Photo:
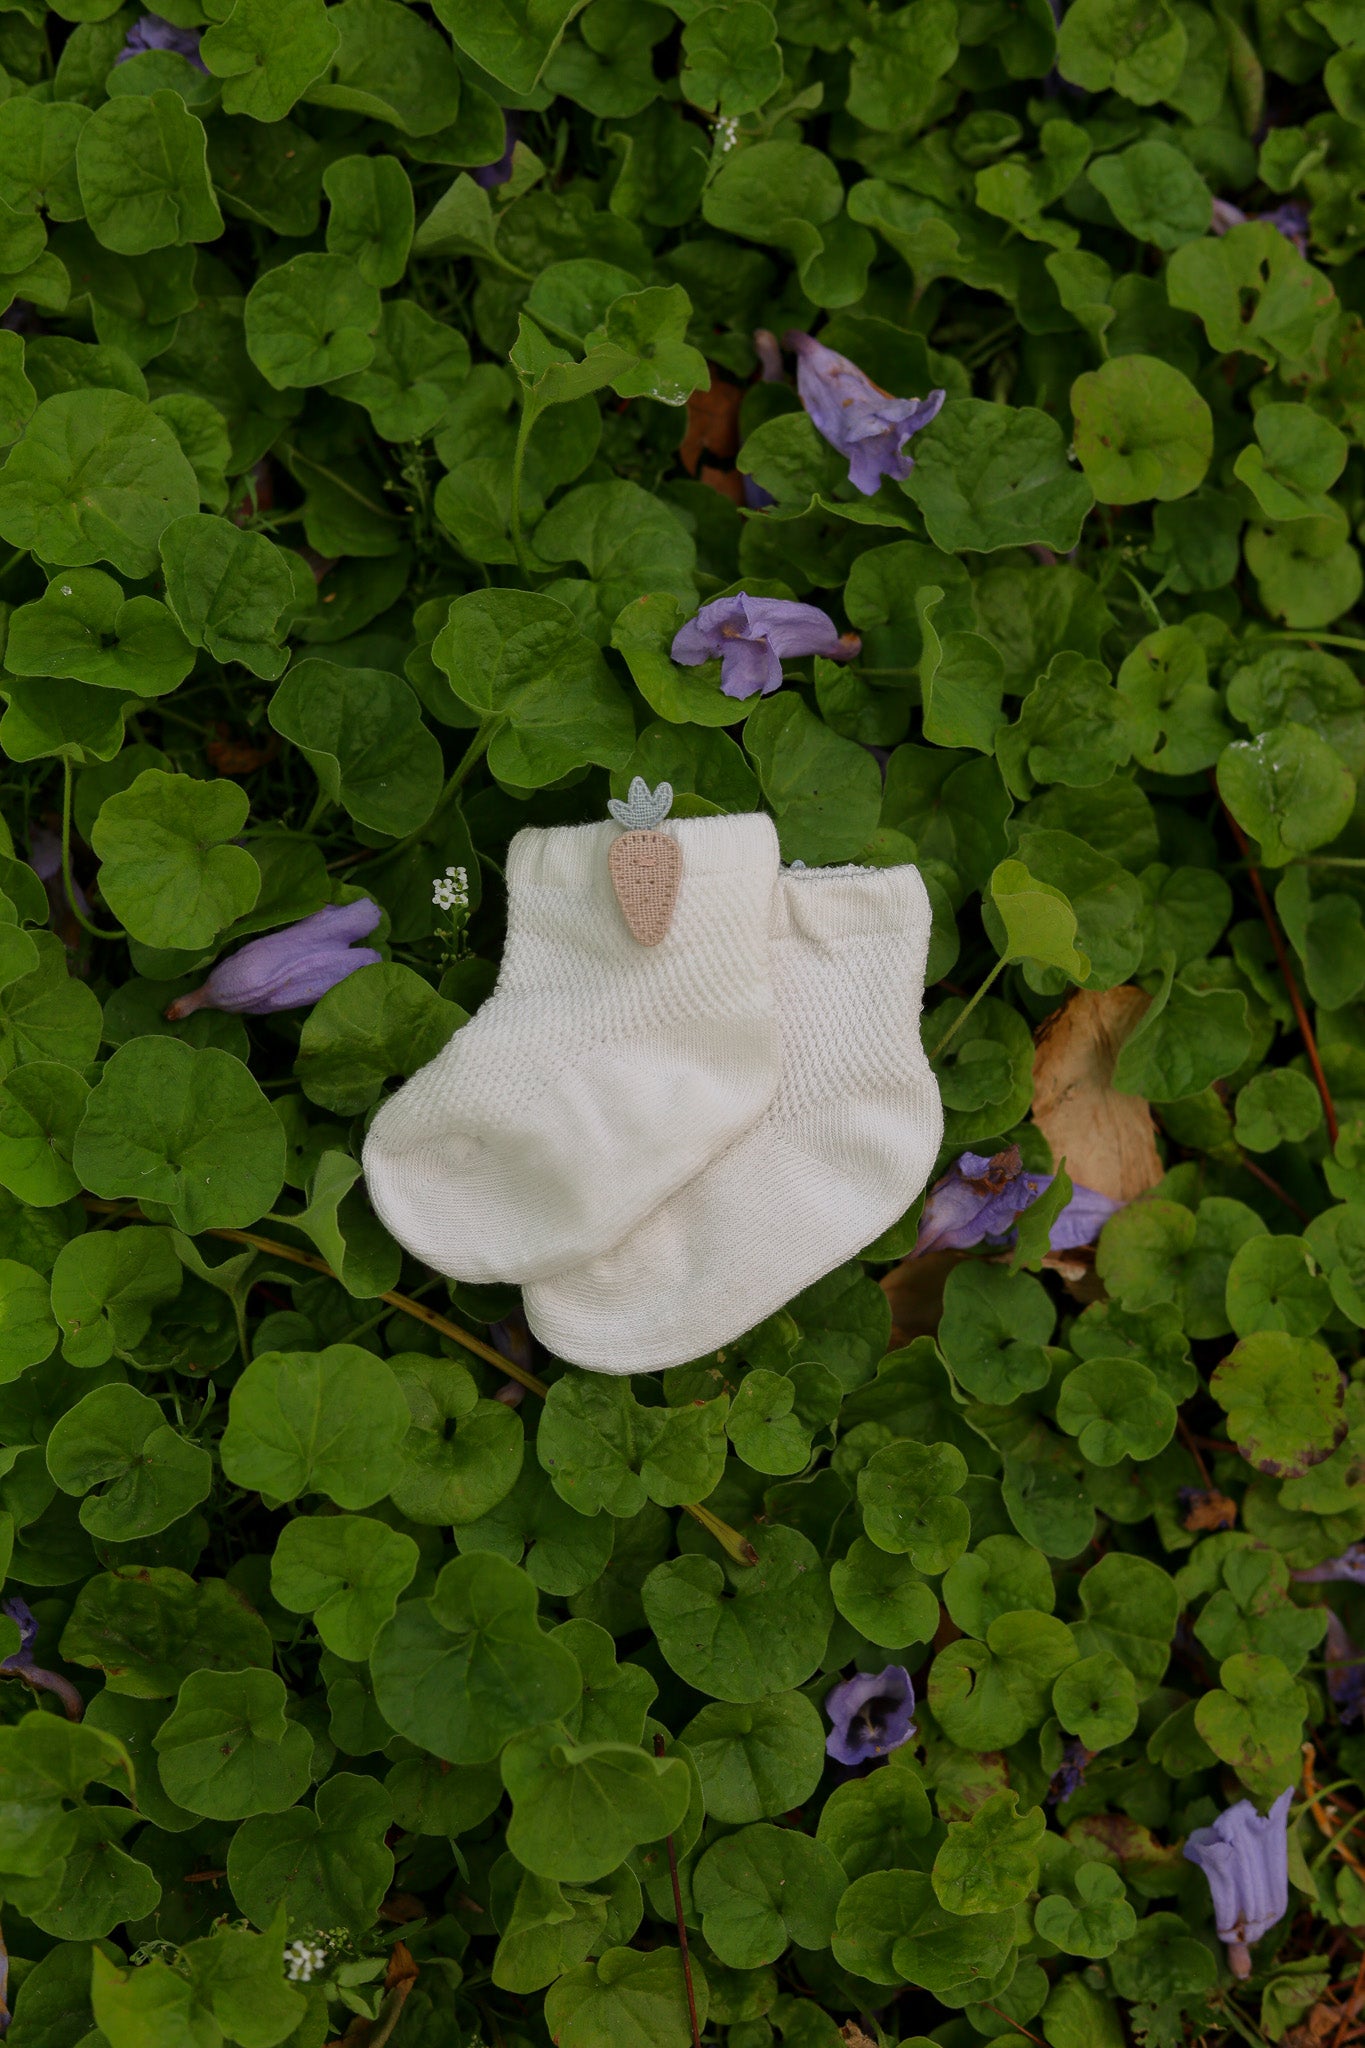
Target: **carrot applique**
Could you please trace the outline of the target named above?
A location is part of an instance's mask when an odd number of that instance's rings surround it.
[[[634,777],[627,800],[608,799],[610,815],[624,830],[609,848],[608,863],[613,888],[632,936],[642,945],[655,946],[665,937],[670,924],[682,874],[682,852],[676,840],[660,828],[670,809],[673,795],[671,785],[664,781],[651,793],[643,777]]]

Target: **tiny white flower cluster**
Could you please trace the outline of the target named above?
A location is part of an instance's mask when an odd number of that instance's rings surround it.
[[[469,895],[467,871],[463,866],[447,866],[444,877],[436,879],[433,886],[433,903],[440,910],[446,912],[463,912],[469,909]]]
[[[307,1983],[324,1970],[341,1931],[337,1930],[330,1935],[321,1931],[308,1938],[299,1938],[285,1946],[283,1953],[287,1981]]]
[[[738,118],[730,116],[722,116],[715,123],[715,134],[721,152],[726,153],[737,145],[739,133]]]

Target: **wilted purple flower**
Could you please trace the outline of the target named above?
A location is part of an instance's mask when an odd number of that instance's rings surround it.
[[[1360,1719],[1365,1708],[1365,1663],[1357,1646],[1335,1613],[1329,1609],[1325,1646],[1325,1664],[1328,1691],[1342,1723],[1347,1724]]]
[[[485,189],[492,189],[508,182],[512,174],[512,162],[518,135],[518,126],[511,113],[505,115],[505,145],[501,157],[495,161],[475,169],[472,173],[474,182]]]
[[[863,495],[874,495],[884,475],[900,482],[912,472],[914,459],[901,452],[906,442],[935,418],[947,398],[944,389],[933,390],[923,399],[899,399],[881,390],[854,362],[799,331],[788,331],[783,343],[798,356],[797,385],[802,404],[820,434],[850,461],[849,480]]]
[[[753,512],[767,510],[776,503],[776,498],[748,474],[741,474],[741,478],[745,507]]]
[[[1052,1186],[1055,1175],[1024,1172],[1019,1147],[1012,1146],[990,1158],[964,1151],[931,1190],[922,1215],[913,1255],[941,1249],[965,1250],[984,1241],[1001,1244],[1013,1236],[1016,1217]],[[1049,1246],[1055,1253],[1093,1243],[1104,1223],[1125,1204],[1074,1183],[1072,1197],[1050,1227]]]
[[[1221,198],[1214,198],[1212,206],[1211,232],[1220,236],[1250,220],[1273,226],[1297,248],[1300,254],[1307,256],[1309,234],[1309,215],[1306,203],[1296,200],[1289,200],[1266,212],[1250,215],[1232,202]]]
[[[1053,1775],[1047,1797],[1050,1803],[1061,1804],[1075,1796],[1084,1786],[1087,1767],[1094,1754],[1076,1737],[1066,1743],[1061,1764]]]
[[[1288,1911],[1287,1819],[1294,1788],[1286,1787],[1263,1818],[1245,1798],[1230,1808],[1210,1826],[1192,1831],[1183,1855],[1202,1870],[1210,1886],[1218,1936],[1229,1947],[1228,1962],[1234,1975],[1244,1979],[1252,1973],[1249,1949]]]
[[[1290,1577],[1303,1583],[1326,1583],[1339,1582],[1365,1585],[1365,1542],[1357,1542],[1350,1545],[1340,1554],[1313,1567],[1293,1570]]]
[[[259,1016],[310,1005],[358,968],[380,963],[382,957],[376,950],[352,945],[373,930],[382,913],[369,898],[361,898],[346,906],[331,905],[283,930],[249,942],[236,953],[215,966],[202,986],[175,999],[164,1013],[174,1022],[203,1007]]]
[[[854,659],[861,650],[860,636],[851,633],[839,635],[829,617],[818,607],[790,600],[750,596],[743,592],[708,603],[676,633],[671,650],[673,660],[689,667],[717,657],[722,661],[722,693],[740,701],[759,693],[770,694],[782,686],[782,658],[816,655],[835,660]]]
[[[64,893],[60,836],[45,826],[36,824],[29,834],[29,864],[42,882],[49,901],[49,921],[56,930],[71,921]],[[72,892],[76,908],[88,916],[90,906],[87,898],[73,876]]]
[[[767,383],[784,382],[785,375],[780,346],[775,335],[768,329],[758,329],[753,332],[753,344],[760,366],[760,381]]]
[[[833,1726],[825,1744],[828,1756],[846,1765],[857,1765],[883,1756],[909,1741],[916,1731],[913,1719],[914,1691],[907,1669],[890,1665],[878,1674],[858,1674],[836,1685],[825,1698],[825,1709]]]
[[[22,1598],[12,1597],[0,1604],[0,1611],[19,1626],[21,1639],[19,1649],[0,1663],[0,1677],[17,1677],[34,1689],[51,1691],[60,1701],[68,1719],[80,1720],[85,1710],[80,1695],[68,1680],[37,1665],[32,1658],[38,1632],[38,1622]]]
[[[154,14],[146,14],[137,21],[128,32],[122,49],[114,59],[116,66],[138,54],[154,50],[169,51],[182,55],[196,68],[207,75],[207,67],[199,56],[200,31],[192,28],[182,29]]]

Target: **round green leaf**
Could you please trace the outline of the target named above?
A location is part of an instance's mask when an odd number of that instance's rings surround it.
[[[262,1670],[216,1672],[198,1669],[182,1682],[174,1709],[153,1738],[167,1795],[189,1811],[222,1820],[280,1811],[293,1805],[308,1785],[313,1743],[305,1729],[286,1715],[286,1688],[273,1672]]]
[[[370,1778],[343,1772],[326,1780],[317,1790],[314,1812],[295,1806],[284,1812],[259,1812],[233,1834],[227,1857],[228,1878],[234,1900],[242,1912],[259,1927],[268,1928],[282,1907],[287,1934],[309,1936],[321,1929],[344,1928],[358,1937],[372,1925],[393,1876],[394,1859],[384,1840],[393,1816],[387,1793]]]
[[[0,1258],[0,1381],[12,1380],[29,1367],[47,1359],[55,1346],[57,1327],[50,1312],[48,1284],[40,1274],[21,1262]]]
[[[108,1385],[94,1389],[58,1420],[47,1441],[47,1464],[51,1475],[64,1492],[81,1497],[80,1523],[99,1539],[127,1541],[152,1535],[178,1520],[209,1495],[213,1464],[206,1450],[187,1440],[167,1424],[159,1404],[127,1385]]]
[[[952,1621],[967,1634],[984,1638],[992,1622],[1001,1614],[1031,1609],[1050,1614],[1056,1603],[1052,1572],[1043,1553],[1016,1536],[999,1534],[986,1537],[975,1549],[959,1558],[943,1576],[942,1598]]]
[[[473,1377],[459,1364],[415,1354],[400,1354],[390,1362],[407,1403],[411,1424],[401,1446],[399,1465],[387,1487],[396,1508],[416,1523],[438,1526],[467,1524],[489,1514],[513,1487],[522,1466],[526,1439],[517,1413],[497,1400],[479,1399]]]
[[[84,1111],[88,1088],[83,1076],[63,1064],[36,1060],[14,1070],[0,1084],[0,1184],[32,1207],[52,1207],[78,1193],[79,1183],[70,1163],[75,1134]]]
[[[425,726],[414,692],[397,676],[366,668],[345,667],[316,657],[295,664],[270,700],[269,718],[276,731],[295,744],[312,766],[325,797],[342,805],[360,825],[396,836],[418,829],[430,816],[441,789],[443,775],[440,745]]]
[[[790,1941],[810,1950],[826,1946],[833,1931],[835,1915],[846,1881],[842,1866],[824,1844],[797,1832],[763,1823],[742,1828],[710,1847],[695,1868],[692,1887],[707,1942],[720,1960],[734,1968],[751,1969],[777,1959]]]
[[[230,1399],[228,1425],[219,1444],[225,1473],[233,1483],[283,1501],[317,1490],[348,1510],[366,1507],[385,1495],[397,1470],[410,1415],[396,1376],[385,1362],[355,1345],[337,1344],[317,1352],[266,1352],[256,1357],[235,1384]]]
[[[1056,1313],[1040,1280],[977,1260],[959,1266],[950,1276],[944,1295],[944,1312],[939,1334],[942,1351],[956,1378],[974,1398],[999,1405],[1045,1385],[1050,1371],[1045,1347],[1052,1333]]]
[[[941,1905],[961,1917],[1002,1912],[1023,1903],[1037,1886],[1039,1870],[1039,1842],[1046,1829],[1046,1818],[1040,1807],[1018,1812],[1018,1792],[1002,1791],[985,1800],[965,1822],[951,1824],[935,1859],[931,1875],[934,1892]]]
[[[935,420],[914,439],[915,467],[903,488],[922,510],[931,540],[948,554],[963,550],[992,551],[1012,546],[1043,544],[1063,553],[1074,547],[1095,496],[1088,481],[1068,465],[1064,433],[1057,421],[1033,407],[1009,407],[971,398],[950,399]]]
[[[967,1465],[960,1451],[952,1444],[927,1445],[900,1440],[876,1452],[859,1473],[857,1485],[867,1536],[881,1550],[907,1556],[917,1571],[943,1572],[964,1551],[970,1534],[970,1513],[965,1503],[956,1497],[967,1477]]]
[[[965,1639],[950,1644],[935,1657],[929,1680],[929,1704],[942,1731],[960,1747],[977,1750],[1007,1748],[1047,1717],[1052,1686],[1063,1669],[1077,1660],[1078,1651],[1070,1629],[1051,1615],[1029,1610],[1001,1615],[990,1623],[984,1640]]]
[[[442,1569],[431,1597],[404,1602],[381,1630],[370,1660],[376,1700],[389,1726],[431,1752],[456,1764],[480,1764],[493,1759],[511,1736],[569,1713],[581,1694],[582,1678],[572,1651],[544,1636],[536,1619],[537,1591],[525,1573],[499,1557],[481,1554],[457,1558]]]
[[[1224,749],[1217,766],[1219,792],[1239,824],[1258,841],[1261,861],[1275,867],[1334,839],[1349,819],[1355,802],[1356,783],[1331,746],[1306,726],[1286,723],[1249,741],[1235,741]]]
[[[888,1649],[901,1649],[912,1643],[931,1641],[939,1622],[939,1602],[905,1555],[891,1555],[863,1535],[856,1538],[846,1557],[835,1562],[830,1569],[831,1589],[837,1611],[868,1640]]]
[[[778,1816],[804,1804],[818,1784],[824,1768],[825,1731],[818,1712],[802,1694],[787,1691],[751,1704],[711,1704],[701,1709],[680,1735],[697,1766],[708,1813],[717,1821],[742,1824]]]
[[[1084,372],[1072,385],[1071,400],[1076,422],[1076,452],[1100,502],[1125,506],[1151,499],[1170,500],[1184,497],[1203,480],[1213,453],[1213,420],[1207,403],[1179,368],[1150,355],[1131,354],[1111,358],[1095,371]]]
[[[646,1615],[666,1661],[687,1683],[714,1698],[743,1703],[803,1684],[819,1665],[834,1612],[826,1577],[813,1546],[798,1531],[778,1525],[753,1534],[760,1561],[751,1567],[696,1554],[672,1559],[655,1567],[641,1590]]]
[[[1135,1679],[1126,1665],[1112,1651],[1103,1651],[1078,1661],[1062,1673],[1053,1687],[1053,1706],[1063,1727],[1077,1736],[1086,1748],[1095,1752],[1128,1739],[1138,1721],[1138,1697]]]
[[[839,1902],[832,1945],[835,1959],[843,1968],[880,1985],[914,1984],[946,2002],[961,2003],[1001,1970],[1013,1943],[1014,1913],[981,1913],[964,1919],[938,1904],[928,1873],[910,1870],[873,1871],[848,1886]]]
[[[283,1183],[285,1147],[283,1127],[242,1062],[212,1047],[198,1050],[171,1038],[143,1037],[114,1051],[89,1097],[73,1150],[73,1166],[85,1188],[106,1198],[138,1200],[150,1214],[163,1207],[169,1220],[188,1231],[249,1225],[272,1205]]]
[[[169,427],[150,407],[119,389],[66,390],[42,400],[0,469],[0,535],[12,546],[32,550],[41,562],[75,567],[106,559],[125,576],[146,577],[156,569],[158,540],[169,522],[197,508],[199,495],[195,474]]]
[[[1229,1433],[1244,1458],[1262,1472],[1281,1477],[1297,1477],[1329,1456],[1346,1434],[1341,1373],[1332,1355],[1312,1338],[1265,1330],[1242,1338],[1210,1378],[1210,1391],[1227,1413]]]
[[[82,126],[76,148],[76,163],[85,215],[100,244],[126,257],[170,246],[208,242],[222,234],[223,224],[208,175],[205,128],[174,91],[155,91],[150,94],[106,99]]]
[[[62,1329],[62,1355],[67,1362],[81,1368],[99,1367],[117,1352],[126,1352],[146,1335],[156,1307],[173,1300],[181,1289],[183,1270],[164,1230],[130,1227],[88,1233],[63,1245],[54,1263],[51,1279],[52,1311]]]
[[[368,1656],[381,1625],[392,1617],[397,1601],[417,1570],[419,1549],[411,1537],[369,1517],[343,1516],[297,1517],[283,1527],[271,1561],[271,1590],[275,1599],[293,1612],[310,1613],[325,1648],[346,1660],[358,1663]]]
[[[1327,1281],[1318,1271],[1311,1246],[1304,1238],[1278,1235],[1250,1238],[1238,1249],[1227,1272],[1227,1315],[1236,1336],[1245,1338],[1260,1332],[1283,1331],[1293,1337],[1312,1337],[1331,1311],[1332,1295]]]
[[[365,369],[373,359],[381,309],[379,292],[346,256],[311,252],[297,256],[260,276],[247,295],[245,314],[246,344],[252,362],[273,387],[282,389],[322,385]]]
[[[689,1773],[681,1757],[656,1758],[626,1743],[607,1741],[570,1744],[553,1728],[539,1728],[514,1737],[502,1751],[501,1770],[514,1807],[507,1831],[508,1847],[521,1864],[541,1876],[578,1883],[599,1879],[617,1868],[635,1846],[663,1838],[682,1824],[690,1796]]]
[[[16,674],[68,677],[93,686],[133,691],[148,698],[166,694],[184,680],[193,666],[194,655],[167,608],[151,597],[141,596],[125,600],[121,585],[102,571],[73,569],[54,578],[41,599],[18,609],[11,617],[5,664]]]
[[[102,806],[91,837],[101,861],[100,886],[106,901],[133,937],[150,946],[198,949],[209,945],[219,932],[252,909],[261,888],[261,872],[251,853],[233,843],[245,822],[249,800],[236,784],[226,780],[207,782],[146,768],[129,787],[110,796]]]
[[[1099,1358],[1086,1361],[1067,1374],[1058,1396],[1057,1419],[1060,1428],[1077,1438],[1082,1455],[1093,1465],[1113,1466],[1126,1456],[1138,1462],[1156,1457],[1175,1433],[1176,1406],[1149,1368],[1135,1360]]]
[[[546,2023],[560,2048],[598,2048],[607,2041],[615,2048],[687,2048],[692,2032],[681,1959],[670,1943],[648,1952],[622,1947],[607,1948],[599,1957],[566,1972],[548,1991],[545,2002]],[[708,2009],[708,1985],[699,1958],[692,1958],[691,1973],[698,2026],[705,2026]]]

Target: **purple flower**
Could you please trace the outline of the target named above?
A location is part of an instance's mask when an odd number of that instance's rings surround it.
[[[673,661],[691,666],[719,657],[722,663],[722,693],[740,701],[757,694],[770,694],[782,687],[782,658],[816,655],[835,660],[855,659],[862,646],[857,634],[838,635],[831,619],[818,607],[790,600],[750,596],[743,592],[708,602],[675,636],[671,650]]]
[[[1220,236],[1250,220],[1273,226],[1303,254],[1307,255],[1309,235],[1309,216],[1306,204],[1298,200],[1289,200],[1266,212],[1248,215],[1233,202],[1215,197],[1212,206],[1211,232]]]
[[[1288,1909],[1287,1818],[1294,1788],[1286,1787],[1263,1818],[1245,1798],[1229,1809],[1210,1826],[1192,1831],[1183,1854],[1203,1871],[1210,1888],[1218,1936],[1229,1948],[1228,1963],[1234,1975],[1243,1979],[1251,1974],[1250,1947],[1284,1916]]]
[[[904,1667],[889,1666],[877,1674],[858,1674],[836,1685],[825,1698],[825,1709],[833,1726],[825,1744],[828,1756],[846,1765],[858,1765],[883,1756],[909,1741],[916,1731],[913,1720],[914,1692],[909,1674]]]
[[[884,475],[901,482],[914,468],[913,458],[900,452],[911,437],[934,420],[946,399],[946,391],[937,388],[922,399],[899,399],[883,391],[853,362],[805,334],[790,330],[784,337],[784,344],[798,355],[797,387],[803,406],[820,434],[850,461],[849,482],[864,495],[874,495]]]
[[[369,898],[362,898],[346,906],[331,905],[281,931],[251,941],[214,968],[202,986],[172,1001],[164,1014],[174,1022],[203,1007],[259,1016],[310,1005],[358,968],[380,963],[382,956],[373,948],[355,947],[352,942],[369,934],[380,921],[381,911]]]
[[[16,1677],[36,1690],[49,1690],[60,1700],[68,1719],[81,1720],[84,1711],[83,1702],[75,1687],[65,1678],[36,1665],[33,1656],[39,1624],[22,1598],[12,1597],[0,1604],[0,1611],[20,1628],[20,1645],[18,1650],[0,1662],[0,1677]]]
[[[767,383],[780,382],[786,380],[780,346],[775,335],[768,329],[760,329],[753,332],[753,344],[760,366],[760,381]]]
[[[1074,1797],[1085,1784],[1086,1770],[1094,1755],[1079,1739],[1073,1738],[1066,1742],[1061,1763],[1053,1775],[1047,1797],[1050,1803],[1061,1804]]]
[[[1340,1582],[1365,1585],[1365,1542],[1357,1542],[1348,1546],[1344,1552],[1313,1567],[1294,1570],[1290,1575],[1294,1580],[1304,1583],[1325,1583]]]
[[[1326,1675],[1328,1691],[1342,1723],[1347,1724],[1360,1719],[1365,1708],[1365,1663],[1357,1646],[1335,1613],[1329,1609],[1325,1646]]]
[[[61,840],[57,833],[42,825],[35,825],[29,834],[29,864],[42,882],[49,901],[49,922],[57,930],[71,921],[65,897],[62,873]],[[82,914],[88,915],[90,907],[87,897],[73,877],[72,893],[76,907]]]
[[[154,14],[146,14],[139,19],[128,32],[122,49],[113,61],[118,65],[138,54],[152,50],[169,51],[182,55],[197,69],[207,75],[207,67],[199,56],[200,31],[192,28],[182,29]]]
[[[475,169],[472,174],[475,183],[485,189],[493,189],[508,182],[512,174],[512,162],[518,135],[518,126],[512,114],[505,114],[505,145],[501,157],[495,161]]]
[[[1012,1146],[990,1158],[965,1151],[931,1190],[922,1215],[913,1255],[944,1249],[965,1250],[984,1241],[1001,1244],[1013,1238],[1016,1217],[1052,1186],[1055,1175],[1024,1172],[1019,1147]],[[1049,1245],[1055,1253],[1093,1243],[1104,1223],[1125,1205],[1076,1183],[1071,1198],[1050,1227]]]

